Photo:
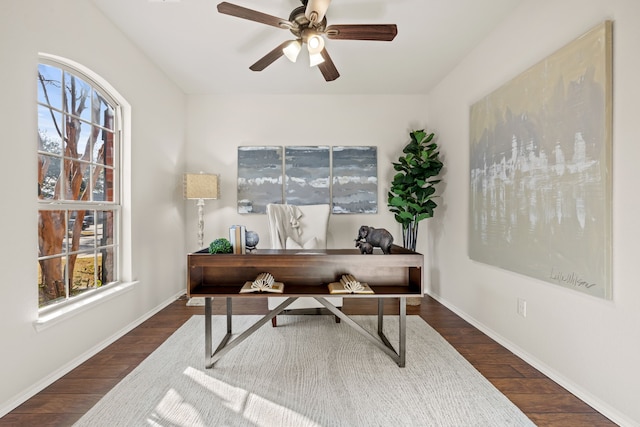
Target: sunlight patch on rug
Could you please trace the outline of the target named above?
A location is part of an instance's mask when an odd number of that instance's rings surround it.
[[[257,426],[273,426],[283,419],[289,419],[297,425],[320,426],[300,414],[293,413],[290,409],[240,388],[211,377],[201,370],[192,367],[188,367],[183,374],[223,401],[221,404],[229,408]]]

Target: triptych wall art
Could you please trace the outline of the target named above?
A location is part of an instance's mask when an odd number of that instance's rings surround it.
[[[470,189],[469,212],[469,258],[599,297],[611,299],[612,131],[612,43],[611,22],[607,21],[545,59],[470,107]]]
[[[285,203],[297,205],[332,204],[332,213],[337,214],[359,213],[364,214],[377,213],[377,146],[286,146],[240,146],[238,150],[238,191],[237,200],[239,213],[266,213],[266,205],[270,203]]]

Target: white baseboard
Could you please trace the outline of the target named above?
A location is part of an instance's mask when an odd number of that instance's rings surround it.
[[[163,302],[117,332],[53,372],[3,404],[0,408],[0,419],[17,407],[77,367],[135,328],[184,294],[183,290]]]
[[[577,385],[552,368],[547,365],[515,344],[459,309],[448,301],[436,295],[428,294],[433,298],[447,308],[510,351],[541,372],[549,378],[564,388],[605,416],[615,423],[621,426],[640,426],[637,422],[629,418],[608,404]]]

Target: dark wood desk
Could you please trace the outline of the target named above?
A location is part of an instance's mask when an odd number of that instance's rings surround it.
[[[406,297],[423,295],[422,275],[423,265],[423,255],[394,245],[391,254],[385,255],[377,248],[372,255],[363,255],[356,249],[300,250],[258,250],[246,255],[222,254],[211,255],[205,250],[188,255],[188,272],[187,293],[188,297],[205,297],[205,347],[206,367],[211,368],[216,361],[260,327],[282,312],[299,297],[313,297],[330,311],[366,337],[394,360],[402,368],[405,364],[406,328]],[[378,330],[376,335],[363,328],[352,319],[324,298],[330,295],[327,285],[340,279],[343,274],[351,274],[360,281],[368,283],[376,294],[339,294],[345,298],[378,298]],[[288,297],[285,301],[245,331],[232,340],[232,298],[263,298],[270,295]],[[224,297],[227,301],[227,333],[216,350],[212,352],[211,319],[211,301],[212,297]],[[383,298],[399,298],[399,342],[397,352],[383,333]],[[277,281],[284,283],[284,294],[257,293],[238,293],[245,282],[252,281],[262,272],[270,272]]]

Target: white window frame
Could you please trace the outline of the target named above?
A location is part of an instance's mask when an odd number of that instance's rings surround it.
[[[130,206],[130,154],[130,127],[131,107],[121,95],[106,81],[90,69],[69,59],[40,52],[37,63],[53,66],[69,72],[81,78],[90,85],[98,90],[114,109],[113,178],[113,202],[104,203],[92,201],[84,202],[60,200],[48,200],[38,199],[38,210],[109,210],[114,212],[114,235],[115,261],[114,281],[108,284],[67,299],[38,309],[38,317],[34,324],[36,330],[44,329],[68,317],[81,312],[100,302],[106,301],[114,296],[131,289],[136,282],[131,279],[131,239],[124,240],[124,236],[130,236],[130,216],[124,214],[131,211],[125,206]]]

